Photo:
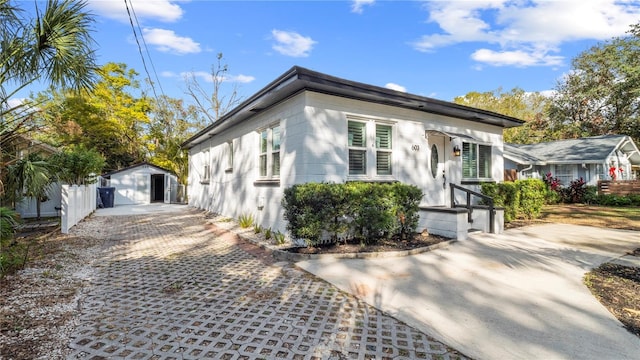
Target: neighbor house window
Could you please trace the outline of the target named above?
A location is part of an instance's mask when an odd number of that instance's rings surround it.
[[[462,165],[463,179],[488,179],[492,177],[491,165],[491,146],[473,143],[463,142],[462,151]]]
[[[356,176],[364,176],[368,175],[373,177],[382,176],[388,176],[392,175],[392,159],[393,125],[378,123],[372,120],[366,121],[360,121],[350,120],[347,122],[348,138],[348,167],[349,175]],[[373,146],[366,146],[373,143]]]
[[[572,180],[574,180],[576,177],[574,173],[575,165],[561,164],[563,165],[555,165],[555,169],[553,176],[557,178],[562,186],[569,186]]]
[[[270,128],[260,131],[259,156],[259,173],[260,177],[279,177],[280,173],[280,159],[281,137],[280,125],[277,125]]]

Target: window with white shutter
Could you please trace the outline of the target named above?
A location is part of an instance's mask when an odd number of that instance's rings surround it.
[[[466,142],[463,142],[462,147],[462,175],[463,179],[488,179],[492,178],[492,146]]]
[[[390,178],[393,173],[393,125],[377,122],[373,120],[363,119],[359,120],[347,120],[348,145],[348,173],[356,179],[361,179],[363,180],[381,178],[385,180]]]

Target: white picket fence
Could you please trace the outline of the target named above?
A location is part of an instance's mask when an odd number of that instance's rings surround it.
[[[62,185],[61,216],[61,232],[66,234],[70,229],[87,216],[91,214],[96,208],[97,188],[97,184],[92,184],[83,186],[71,185]]]

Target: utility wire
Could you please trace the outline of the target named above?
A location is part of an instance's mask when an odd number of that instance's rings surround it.
[[[133,15],[138,28],[143,45],[148,58],[157,83],[160,89],[161,94],[166,97],[166,94],[165,94],[153,62],[148,47],[138,20],[137,15],[134,8],[131,0],[129,0],[129,4],[130,4]]]
[[[159,99],[153,82],[150,75],[146,62],[145,58],[143,54],[139,39],[138,40],[138,35],[136,31],[129,7],[128,0],[124,0],[125,5],[130,22],[132,29],[138,48],[142,61],[144,69],[148,79],[149,79],[150,83],[155,98],[158,102]],[[132,3],[131,8],[133,9]],[[140,35],[142,38],[142,33]]]

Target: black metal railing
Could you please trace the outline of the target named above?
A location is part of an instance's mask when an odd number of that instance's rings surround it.
[[[475,196],[480,198],[488,204],[489,212],[489,229],[490,233],[495,233],[495,207],[493,198],[488,196],[452,183],[450,183],[450,187],[451,207],[462,207],[467,208],[468,216],[468,222],[472,224],[473,220],[472,218],[473,206],[471,200],[471,196]],[[455,203],[455,190],[459,190],[466,193],[466,202],[464,205]]]

